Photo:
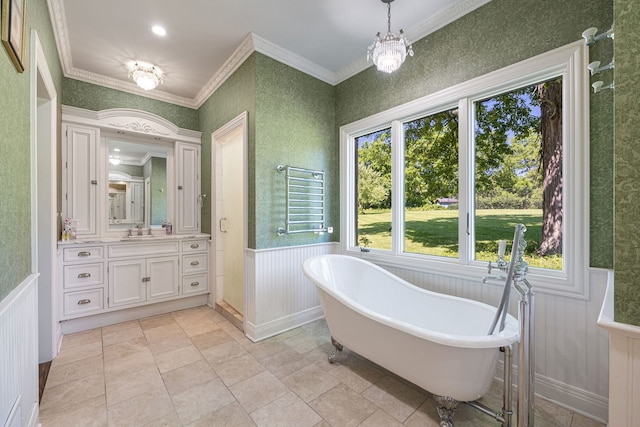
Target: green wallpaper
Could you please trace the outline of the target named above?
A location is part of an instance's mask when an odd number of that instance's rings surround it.
[[[261,214],[256,216],[256,249],[315,243],[338,239],[339,231],[339,175],[338,146],[335,133],[334,87],[263,55],[259,54],[257,58],[256,89],[256,151],[255,155],[256,211]],[[277,236],[276,229],[284,226],[286,198],[285,191],[285,175],[276,171],[276,167],[280,164],[326,171],[327,225],[334,227],[334,235],[325,234],[303,233]]]
[[[416,56],[408,58],[400,71],[390,75],[379,72],[372,67],[336,86],[337,105],[336,110],[338,127],[465,81],[580,39],[582,31],[593,26],[607,30],[613,22],[611,0],[578,1],[550,0],[494,0],[480,8],[412,45]],[[612,207],[613,171],[613,138],[611,94],[602,93],[591,97],[591,152],[593,161],[591,165],[591,230],[591,266],[611,268],[613,264],[613,212]],[[612,55],[606,46],[595,46],[590,54],[606,63]]]
[[[150,192],[151,206],[150,225],[161,225],[163,221],[168,219],[174,221],[173,219],[167,217],[167,166],[166,168],[167,162],[166,158],[152,157],[150,162],[151,184]]]
[[[62,104],[97,111],[113,108],[128,108],[137,109],[152,113],[162,117],[179,127],[187,129],[199,130],[198,115],[196,110],[145,97],[68,78],[63,78]]]
[[[245,111],[248,111],[248,161],[251,166],[255,161],[255,154],[256,78],[256,54],[254,53],[224,82],[198,110],[200,126],[202,133],[202,148],[201,183],[202,193],[207,195],[202,211],[202,232],[211,233],[211,200],[215,197],[211,188],[211,162],[212,158],[211,143],[211,134],[218,129]],[[248,244],[249,248],[255,248],[255,228],[256,214],[254,194],[256,190],[254,183],[255,177],[254,168],[249,167],[248,175],[248,190],[249,194],[248,211]]]
[[[26,71],[21,74],[17,72],[4,47],[0,47],[0,97],[3,106],[0,110],[0,142],[2,155],[0,157],[0,180],[3,184],[0,189],[0,301],[4,298],[31,273],[30,218],[31,214],[30,181],[30,96],[29,47],[26,52]],[[31,29],[35,29],[38,33],[57,92],[60,93],[62,75],[46,2],[28,0],[26,7],[28,32],[25,42],[28,47],[30,42]]]
[[[616,321],[640,326],[640,288],[638,278],[640,274],[640,218],[638,214],[640,207],[640,151],[638,147],[640,136],[640,127],[637,119],[640,94],[640,32],[640,0],[614,0],[615,28],[615,91],[614,98],[615,120],[615,288],[614,296],[615,304],[614,316]],[[604,80],[606,84],[611,80]]]

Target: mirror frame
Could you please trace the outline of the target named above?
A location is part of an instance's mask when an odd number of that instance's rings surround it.
[[[98,169],[97,174],[99,178],[96,208],[99,234],[105,237],[120,237],[126,234],[126,230],[109,230],[107,213],[108,195],[108,152],[107,139],[115,135],[120,139],[151,145],[160,144],[166,147],[172,147],[167,150],[167,216],[174,225],[173,229],[176,230],[177,212],[176,205],[177,201],[175,185],[176,179],[176,150],[177,142],[185,142],[201,145],[201,131],[180,128],[166,119],[152,113],[134,109],[120,108],[97,111],[62,105],[62,121],[91,127],[99,129],[97,159]]]

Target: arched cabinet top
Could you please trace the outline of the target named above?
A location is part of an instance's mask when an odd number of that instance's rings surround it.
[[[201,144],[201,132],[187,129],[180,128],[171,122],[155,114],[139,110],[122,108],[94,111],[70,106],[62,105],[62,122],[80,124],[99,128],[103,130],[124,134],[147,137],[151,137],[156,140],[169,141],[182,141]]]

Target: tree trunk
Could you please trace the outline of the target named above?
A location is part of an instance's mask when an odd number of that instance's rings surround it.
[[[543,211],[543,218],[541,242],[537,252],[542,256],[562,253],[563,225],[563,174],[562,107],[562,83],[559,79],[539,84],[536,89],[539,96],[541,112],[540,123],[541,145],[541,164],[543,172],[543,195],[542,199]]]

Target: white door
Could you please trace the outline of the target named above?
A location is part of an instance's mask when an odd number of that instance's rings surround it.
[[[243,134],[239,132],[234,132],[222,145],[222,180],[221,217],[219,221],[219,226],[223,241],[224,255],[223,268],[224,282],[223,300],[244,316],[244,190]]]

